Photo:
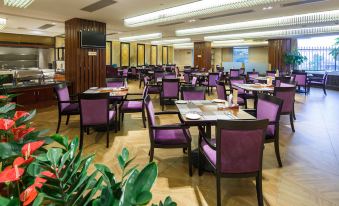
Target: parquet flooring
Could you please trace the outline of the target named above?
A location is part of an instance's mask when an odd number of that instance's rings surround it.
[[[339,111],[338,107],[339,99],[339,92],[333,91],[328,91],[328,95],[324,96],[321,90],[312,88],[310,96],[297,95],[296,112],[297,119],[295,123],[296,132],[292,133],[287,115],[281,119],[280,132],[280,146],[284,168],[278,168],[274,153],[273,145],[266,145],[264,153],[263,170],[263,185],[265,205],[270,206],[330,206],[339,205]],[[199,177],[196,169],[192,178],[188,176],[187,156],[179,149],[156,149],[155,154],[155,159],[159,167],[159,176],[153,190],[153,202],[157,202],[169,195],[181,206],[210,205],[216,205],[215,177],[211,174],[207,173]],[[103,163],[112,168],[117,174],[121,174],[115,156],[125,147],[129,149],[130,153],[136,157],[133,163],[143,167],[148,161],[149,140],[148,129],[143,128],[140,114],[126,114],[121,131],[117,133],[111,132],[110,139],[110,146],[107,150],[105,143],[105,134],[92,131],[90,135],[85,135],[84,146],[85,154],[96,153],[96,162]],[[234,206],[257,205],[255,186],[253,179],[222,179],[222,193],[223,205]],[[57,122],[57,106],[39,110],[34,122],[39,129],[51,129],[50,133],[54,133]],[[63,123],[60,132],[70,137],[79,136],[79,117],[72,117],[68,127]],[[178,122],[176,116],[166,116],[158,120],[161,124]],[[129,81],[130,92],[140,92],[136,81]],[[195,148],[197,143],[197,131],[194,127],[191,131]],[[152,96],[158,112],[160,110],[158,96]],[[176,106],[166,108],[172,111]],[[209,98],[216,98],[212,94]]]

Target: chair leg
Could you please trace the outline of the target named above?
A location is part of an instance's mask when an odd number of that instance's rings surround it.
[[[151,145],[151,148],[149,154],[150,158],[149,162],[153,162],[154,154],[154,149]]]
[[[217,191],[217,206],[221,206],[221,191],[220,180],[220,176],[218,173],[216,176]]]
[[[109,131],[110,127],[108,126],[110,126],[108,122],[107,124],[106,133],[106,148],[109,148]]]
[[[264,206],[263,198],[262,183],[262,174],[260,171],[256,178],[256,187],[257,193],[258,205],[260,206]]]
[[[293,120],[294,122],[292,112],[290,115],[290,121],[291,127],[293,132],[295,132],[294,124]]]
[[[324,94],[327,95],[326,88],[326,84],[324,84],[323,87]]]
[[[80,132],[80,137],[79,150],[82,150],[83,146],[84,131],[84,129],[81,125]]]
[[[292,110],[293,115],[293,119],[296,120],[295,109],[295,105],[293,103],[293,112]]]
[[[193,174],[192,170],[192,166],[191,151],[191,146],[190,146],[186,149],[188,149],[188,155],[189,169],[189,174],[192,178],[192,172]]]
[[[90,133],[90,128],[88,127],[87,126],[86,131],[87,135],[91,134]]]
[[[145,111],[143,108],[142,113],[142,119],[144,128],[146,128],[146,120]]]
[[[58,124],[57,128],[56,133],[60,133],[59,132],[61,121],[61,117],[62,119],[61,115],[59,115],[58,120]]]
[[[70,117],[70,115],[67,115],[66,125],[68,125]]]
[[[276,139],[274,142],[275,152],[279,167],[282,167],[282,163],[280,153],[279,143],[279,139]]]
[[[124,122],[124,113],[121,113],[121,122]]]

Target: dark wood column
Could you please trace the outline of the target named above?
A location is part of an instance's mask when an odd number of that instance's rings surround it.
[[[211,69],[211,42],[194,42],[194,66],[198,66],[201,70],[201,68],[205,68],[209,70]]]
[[[105,48],[95,49],[86,49],[80,48],[80,30],[102,32],[106,34],[106,24],[104,23],[88,20],[75,18],[69,20],[65,22],[65,75],[66,81],[70,81],[72,84],[72,94],[80,93],[86,90],[90,87],[100,87],[105,85],[105,77],[106,73],[105,68],[106,61]],[[93,52],[90,55],[89,52]]]
[[[288,52],[292,51],[292,50],[297,48],[297,41],[296,39],[292,39],[288,38],[290,39],[272,39],[268,40],[269,56],[269,64],[271,64],[271,68],[273,69],[277,69],[277,68],[281,71],[288,71],[291,69],[287,67],[286,66],[284,62],[284,58],[283,55]]]

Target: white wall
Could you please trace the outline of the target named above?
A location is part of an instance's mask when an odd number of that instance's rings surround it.
[[[183,69],[185,65],[186,66],[193,66],[193,50],[189,49],[175,49],[174,52],[174,63],[180,68],[178,69]]]

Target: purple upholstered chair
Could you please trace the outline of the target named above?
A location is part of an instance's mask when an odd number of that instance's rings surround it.
[[[62,116],[67,116],[66,125],[68,125],[70,116],[73,115],[79,115],[80,113],[79,104],[77,100],[75,101],[71,100],[71,97],[70,97],[68,88],[66,84],[59,84],[54,87],[55,94],[56,93],[58,105],[58,124],[57,128],[56,133],[59,133],[60,126],[61,122]]]
[[[149,79],[150,81],[150,77],[146,76],[144,78],[144,83],[145,87],[147,87],[148,94],[160,94],[161,88],[159,85],[155,84],[150,84]]]
[[[295,132],[294,123],[295,111],[294,110],[295,96],[296,88],[295,84],[294,86],[290,85],[292,86],[284,87],[275,87],[274,90],[274,95],[282,100],[283,100],[283,104],[281,112],[281,115],[289,115],[290,117],[290,121],[291,127],[293,132]]]
[[[106,127],[106,139],[107,137],[106,146],[108,149],[109,145],[109,128],[112,123],[114,123],[115,131],[117,131],[117,113],[113,110],[109,110],[109,93],[86,94],[84,93],[80,95],[80,149],[82,149],[83,145],[84,130],[87,130],[87,133],[89,133],[89,127],[102,126]]]
[[[181,76],[180,72],[179,67],[175,67],[175,72],[177,77],[180,77]]]
[[[123,78],[128,79],[128,68],[126,67],[124,68],[123,69],[123,76],[122,74]]]
[[[230,76],[228,77],[232,78],[236,78],[240,77],[240,70],[238,69],[230,69],[230,74],[229,72]]]
[[[125,85],[125,80],[122,78],[106,78],[106,86],[108,87],[112,87],[117,88],[126,86]]]
[[[209,73],[208,76],[208,78],[206,82],[203,82],[200,84],[207,87],[208,94],[210,95],[211,91],[212,92],[214,87],[216,87],[216,81],[217,81],[219,77],[219,73]]]
[[[163,78],[168,79],[173,79],[177,78],[176,73],[171,73],[173,72],[169,73],[165,73],[163,74]]]
[[[190,72],[184,72],[184,77],[185,83],[189,84],[190,82]]]
[[[156,82],[158,78],[163,78],[164,76],[164,72],[162,71],[154,71],[154,73],[153,77]]]
[[[144,105],[144,101],[148,93],[147,92],[148,88],[146,85],[144,88],[143,94],[137,93],[128,93],[123,100],[121,106],[120,104],[119,112],[119,116],[122,122],[124,121],[124,114],[127,113],[141,113],[142,115],[142,117],[144,128],[146,128],[146,119]],[[142,98],[129,98],[129,96],[142,96]]]
[[[266,76],[271,77],[275,77],[276,72],[274,71],[266,71]]]
[[[323,89],[324,94],[327,95],[326,88],[327,83],[328,79],[328,74],[326,71],[324,75],[322,76],[324,77],[310,77],[309,80],[308,84],[309,86],[309,91],[310,89],[310,85],[314,85],[322,87]]]
[[[169,101],[177,99],[179,99],[179,79],[163,79],[162,84],[162,90],[160,94],[160,103],[162,107],[162,110],[164,110],[165,101],[167,100]]]
[[[192,76],[192,81],[191,82],[192,86],[196,86],[198,81],[198,79],[195,75],[193,78]]]
[[[231,84],[229,84],[231,92],[233,92],[233,89],[237,89],[238,91],[238,104],[241,105],[245,106],[246,109],[247,107],[247,99],[253,99],[255,98],[253,94],[248,93],[244,90],[233,85],[237,83],[240,84],[245,84],[246,82],[246,80],[245,79],[240,77],[241,78],[230,78],[229,83]]]
[[[242,121],[218,120],[216,127],[216,139],[207,139],[204,131],[200,126],[199,130],[200,134],[199,141],[199,175],[202,175],[201,167],[203,164],[203,160],[206,159],[213,168],[216,175],[217,195],[217,206],[222,206],[221,193],[221,186],[220,182],[222,177],[227,178],[241,178],[256,177],[256,185],[258,202],[259,206],[263,206],[262,177],[262,163],[265,135],[268,123],[268,120],[247,120]]]
[[[192,175],[191,151],[191,136],[189,131],[189,127],[184,124],[181,118],[179,113],[174,111],[172,112],[163,112],[155,113],[154,110],[153,103],[148,95],[145,100],[145,105],[147,113],[148,124],[149,130],[150,146],[150,162],[154,161],[153,160],[154,154],[154,148],[180,148],[187,149],[188,153],[189,169],[189,173],[191,177]],[[166,114],[177,114],[182,124],[166,125],[161,126],[156,124],[155,115],[163,115]]]
[[[277,87],[284,87],[284,85],[289,86],[287,85],[285,84],[289,84],[293,85],[294,83],[295,82],[291,81],[291,77],[275,77],[274,85]]]
[[[128,74],[130,74],[132,78],[137,79],[138,76],[136,67],[131,67],[131,72]]]
[[[259,73],[257,72],[247,72],[247,78],[249,83],[258,83],[258,80],[255,78],[259,77]]]
[[[204,87],[185,86],[184,86],[182,86],[181,89],[181,99],[186,100],[205,100],[205,92],[206,88]]]
[[[305,93],[305,95],[307,95],[308,89],[307,73],[301,72],[295,72],[297,73],[293,73],[292,76],[294,77],[294,81],[296,82],[298,88],[298,92]],[[305,88],[303,89],[305,90],[301,90],[301,87]]]
[[[217,88],[216,86],[217,94],[217,98],[223,100],[227,100],[227,91],[228,91],[230,90],[226,90],[225,85],[225,83],[220,81],[218,82],[217,83]]]

